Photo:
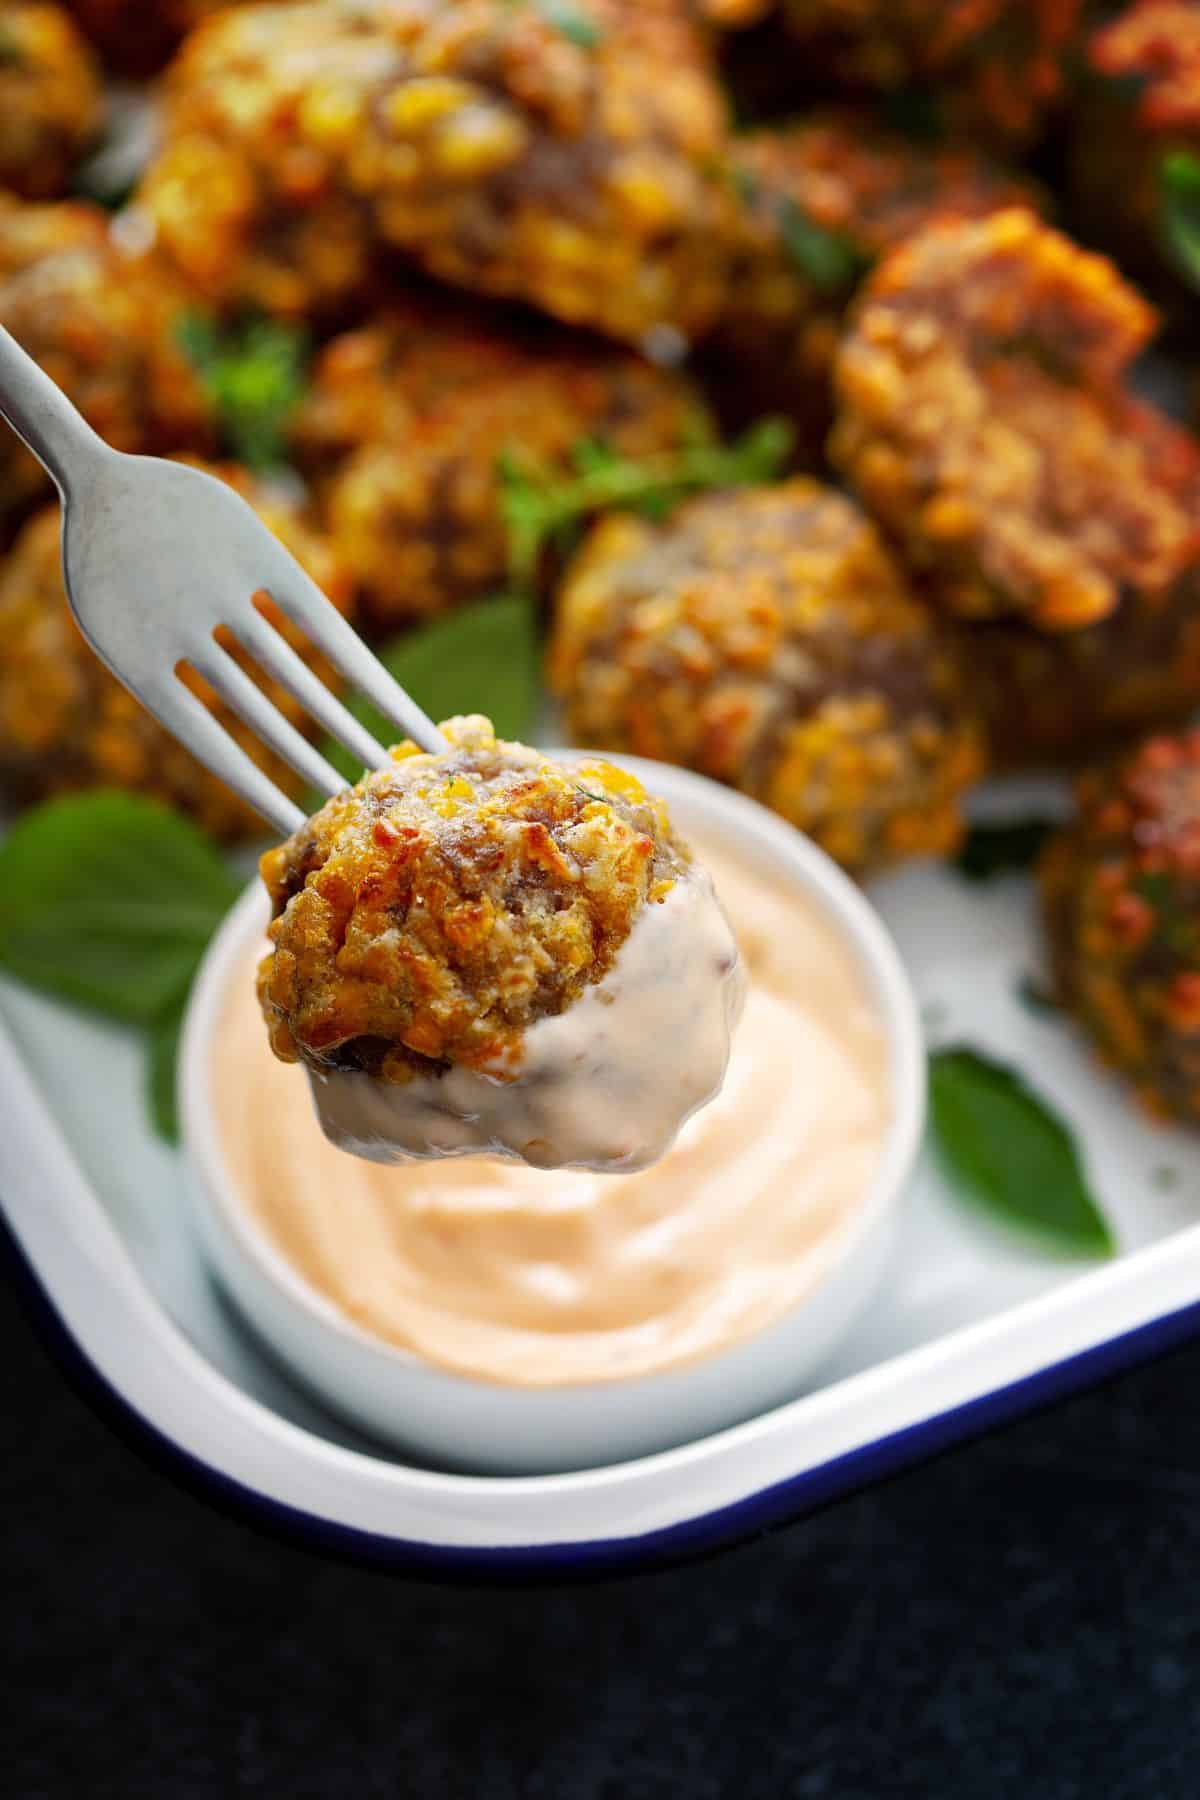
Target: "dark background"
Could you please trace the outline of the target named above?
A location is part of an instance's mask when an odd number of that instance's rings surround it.
[[[591,1587],[520,1591],[433,1588],[336,1563],[276,1542],[214,1512],[131,1454],[64,1384],[6,1288],[0,1288],[0,1366],[6,1391],[0,1452],[0,1614],[12,1657],[0,1693],[0,1792],[9,1800],[220,1800],[249,1793],[287,1800],[541,1800],[874,1799],[894,1795],[953,1800],[1169,1800],[1200,1795],[1200,1344],[939,1459],[813,1518],[701,1564]]]

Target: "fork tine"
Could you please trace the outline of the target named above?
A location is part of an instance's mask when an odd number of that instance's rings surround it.
[[[446,751],[449,746],[434,723],[391,675],[302,568],[292,560],[288,580],[270,588],[273,599],[294,623],[306,632],[347,681],[353,684],[405,735],[432,754]]]
[[[282,836],[289,836],[304,823],[305,813],[284,795],[183,682],[171,674],[166,683],[140,692],[139,696],[170,733],[184,745],[211,772],[234,789]]]
[[[288,691],[311,716],[365,768],[380,768],[389,761],[387,752],[314,673],[274,627],[252,607],[229,628],[264,671]]]
[[[229,654],[215,640],[191,653],[188,660],[259,738],[308,785],[327,795],[336,794],[350,784],[286,718]]]

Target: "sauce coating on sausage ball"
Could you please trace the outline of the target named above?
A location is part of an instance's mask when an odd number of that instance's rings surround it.
[[[723,1076],[738,975],[736,950],[707,878],[674,836],[665,810],[633,775],[596,761],[562,764],[527,746],[497,740],[486,718],[447,721],[447,751],[430,755],[402,743],[386,764],[328,803],[260,865],[274,911],[272,950],[260,968],[259,994],[276,1056],[307,1064],[327,1132],[364,1154],[413,1156],[493,1149],[552,1167],[570,1163],[631,1166],[659,1155],[687,1115],[715,1092]],[[698,1007],[678,1038],[669,1021],[684,992]],[[665,1088],[645,1080],[647,1058],[676,1063]],[[657,1028],[641,1013],[653,989]],[[342,1102],[348,1092],[357,1119],[350,1125]]]

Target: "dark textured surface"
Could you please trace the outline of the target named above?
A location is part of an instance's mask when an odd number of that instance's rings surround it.
[[[319,1800],[617,1800],[802,1799],[1171,1800],[1200,1793],[1200,1426],[1195,1407],[1200,1347],[1191,1348],[759,1542],[690,1568],[595,1587],[522,1593],[432,1589],[325,1562],[216,1516],[131,1455],[63,1385],[5,1291],[0,1293],[4,1381],[0,1590],[13,1660],[0,1732],[0,1792],[14,1800],[218,1800],[244,1794]]]

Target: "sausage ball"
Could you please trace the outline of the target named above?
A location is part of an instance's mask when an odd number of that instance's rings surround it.
[[[960,797],[981,769],[980,739],[952,653],[873,528],[851,500],[803,476],[777,486],[702,497],[659,526],[628,516],[613,516],[596,526],[568,570],[560,594],[548,670],[574,733],[584,743],[681,763],[745,790],[807,832],[844,866],[862,872],[914,854],[949,852],[961,838]]]
[[[101,436],[118,449],[144,454],[212,446],[211,410],[200,383],[176,338],[186,301],[152,258],[127,253],[110,233],[108,217],[98,209],[74,203],[31,207],[0,195],[0,320],[67,394]],[[0,447],[0,525],[9,527],[50,489],[49,479],[21,444],[5,432]]]
[[[212,300],[303,314],[332,307],[364,288],[379,244],[397,248],[435,276],[480,292],[527,301],[554,315],[633,340],[660,326],[689,336],[709,325],[722,300],[729,197],[715,167],[724,146],[724,105],[699,29],[676,0],[573,0],[570,9],[498,0],[464,0],[442,7],[425,0],[321,0],[316,4],[242,8],[212,20],[189,39],[169,78],[167,144],[144,184],[142,199],[170,253]]]
[[[51,204],[29,204],[8,193],[0,192],[0,284],[5,284],[26,270],[52,256],[68,250],[96,251],[104,246],[108,234],[109,216],[88,202],[63,201]]]
[[[714,1096],[723,1079],[744,985],[736,942],[708,878],[672,836],[665,809],[628,773],[596,761],[562,764],[520,744],[497,741],[489,721],[479,716],[446,722],[444,747],[432,755],[401,744],[389,763],[331,801],[260,865],[273,904],[272,953],[260,967],[259,992],[275,1054],[306,1065],[317,1116],[337,1146],[382,1162],[465,1154],[512,1155],[536,1167],[623,1170],[648,1166],[666,1151],[687,1116]]]
[[[642,907],[662,898],[685,873],[686,856],[671,835],[665,811],[632,776],[597,765],[566,767],[525,746],[497,740],[487,719],[472,716],[443,724],[450,751],[431,757],[407,742],[392,751],[392,761],[331,800],[285,843],[262,856],[261,873],[273,905],[272,952],[260,968],[259,993],[274,1050],[282,1060],[363,1072],[398,1085],[452,1065],[509,1080],[520,1065],[524,1035],[538,1020],[561,1013],[608,971]]]
[[[590,439],[637,458],[711,435],[706,410],[684,375],[646,363],[633,352],[455,304],[442,299],[401,303],[369,324],[334,340],[320,356],[293,434],[294,454],[315,480],[328,528],[354,572],[368,616],[379,627],[438,612],[505,581],[508,543],[501,508],[500,460],[507,453],[566,475],[574,447]]]
[[[812,459],[819,456],[832,415],[831,371],[845,310],[866,271],[880,255],[938,215],[979,217],[1016,202],[1041,205],[1034,183],[998,167],[967,145],[922,145],[883,126],[866,111],[844,108],[822,110],[794,124],[757,130],[735,139],[729,167],[736,205],[730,297],[706,349],[704,366],[723,412],[737,425],[784,403],[797,421],[802,442]]]
[[[885,257],[864,288],[835,364],[836,421],[829,454],[946,610],[962,617],[1020,617],[1048,631],[1076,630],[1109,616],[1130,594],[1165,595],[1196,554],[1200,524],[1200,459],[1191,436],[1125,391],[1123,372],[1151,334],[1155,315],[1106,259],[1083,251],[1025,211],[1008,210],[978,222],[934,224]]]
[[[1077,785],[1078,818],[1046,845],[1040,871],[1044,913],[1060,993],[1104,1059],[1131,1079],[1142,1101],[1157,1113],[1200,1122],[1200,730],[1176,736],[1153,737],[1115,766],[1088,773]]]
[[[135,209],[146,218],[161,251],[193,290],[215,305],[302,318],[334,313],[364,292],[374,268],[374,241],[365,203],[351,187],[347,166],[353,146],[367,137],[365,117],[377,104],[396,60],[371,0],[356,8],[329,0],[325,3],[247,6],[216,15],[191,35],[163,84],[165,138],[135,197]]]
[[[228,788],[193,759],[106,670],[80,636],[68,609],[62,577],[59,510],[56,505],[37,514],[23,529],[0,569],[0,791],[18,805],[70,790],[112,785],[144,793],[192,815],[206,830],[223,839],[262,837],[263,821]],[[343,611],[348,607],[352,588],[338,557],[292,506],[280,501],[238,469],[212,468],[254,504],[260,516]],[[235,738],[283,789],[294,795],[300,787],[294,775],[264,751],[250,732],[195,678],[191,684],[212,705]],[[282,689],[264,682],[277,706],[302,730],[312,730],[308,717]],[[305,640],[284,626],[296,648],[306,651]],[[283,627],[282,616],[271,610],[273,622]]]
[[[1007,767],[1069,763],[1130,735],[1181,721],[1200,708],[1200,573],[1194,565],[1163,594],[1129,593],[1115,613],[1076,632],[1047,633],[1023,622],[996,621],[963,627],[960,658],[988,732],[992,760]]]
[[[0,16],[0,185],[30,198],[48,198],[64,191],[75,166],[101,124],[102,104],[98,75],[87,46],[61,6],[10,0]]]
[[[810,72],[824,84],[832,77],[846,85],[878,93],[900,93],[926,84],[935,88],[943,111],[957,125],[1005,140],[1026,139],[1063,88],[1062,63],[1082,9],[1082,0],[779,0],[783,21],[803,51],[802,81]]]

